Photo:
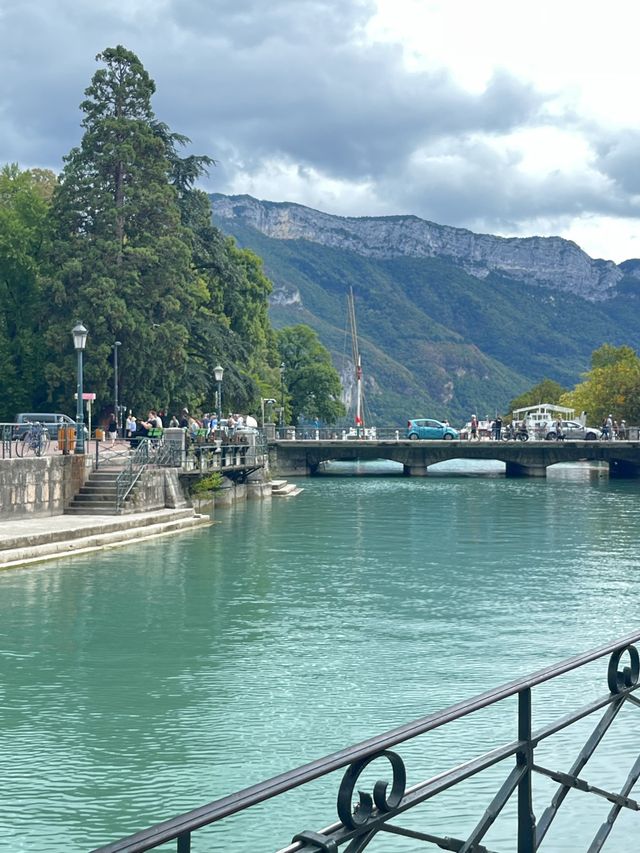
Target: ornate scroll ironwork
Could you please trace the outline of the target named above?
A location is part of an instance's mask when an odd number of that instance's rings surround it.
[[[521,853],[534,853],[542,847],[550,827],[570,790],[608,800],[612,808],[588,847],[588,853],[599,853],[621,811],[640,813],[640,802],[631,793],[640,776],[640,754],[634,760],[620,791],[605,790],[585,778],[585,767],[624,705],[640,706],[640,700],[632,694],[640,688],[640,656],[634,644],[640,641],[640,631],[632,635],[494,689],[342,751],[335,753],[94,851],[100,853],[142,853],[174,839],[179,853],[189,853],[191,834],[200,828],[340,769],[344,771],[337,798],[338,821],[320,832],[302,831],[280,853],[360,853],[381,832],[400,835],[428,845],[459,853],[493,853],[481,842],[512,796],[517,798],[517,836],[509,848]],[[392,748],[511,697],[518,697],[518,725],[514,741],[495,744],[492,749],[429,779],[407,787],[406,768],[400,755]],[[406,811],[502,762],[509,766],[503,782],[468,836],[442,835],[396,823]],[[532,730],[531,696],[537,686],[608,656],[607,681],[609,692],[536,731]],[[568,770],[545,767],[536,760],[536,750],[540,743],[597,711],[604,711]],[[392,781],[376,781],[372,793],[358,791],[358,804],[353,802],[357,786],[364,770],[377,760],[387,761],[391,768]],[[532,807],[533,780],[541,775],[554,781],[559,786],[537,822]]]

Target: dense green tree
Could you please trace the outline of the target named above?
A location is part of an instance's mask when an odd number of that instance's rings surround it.
[[[331,424],[346,413],[344,406],[340,400],[341,386],[339,376],[332,364],[329,352],[321,343],[315,331],[305,325],[301,324],[281,329],[277,334],[279,354],[284,365],[284,378],[287,394],[287,407],[292,422],[296,423],[299,417],[319,419]]]
[[[202,285],[209,295],[207,304],[202,306],[194,322],[189,348],[190,382],[201,391],[211,379],[214,365],[219,361],[225,369],[224,398],[234,410],[258,413],[260,409],[260,397],[271,397],[278,386],[279,374],[277,367],[279,360],[274,333],[268,315],[268,298],[272,285],[264,273],[261,259],[249,250],[239,249],[234,240],[212,225],[210,201],[204,192],[191,188],[181,192],[180,202],[183,224],[189,228],[192,251],[192,263]]]
[[[48,295],[55,311],[45,337],[52,356],[45,370],[52,399],[69,401],[73,391],[74,373],[69,331],[77,319],[83,320],[89,330],[85,383],[103,401],[111,401],[112,376],[111,355],[113,341],[120,340],[121,401],[137,409],[153,404],[167,406],[183,396],[188,375],[190,330],[197,311],[209,301],[207,286],[194,272],[190,235],[182,223],[178,188],[174,185],[177,159],[171,136],[156,123],[150,102],[156,87],[135,54],[120,46],[106,50],[96,58],[105,65],[96,72],[82,104],[84,134],[80,145],[65,156],[65,166],[53,202],[56,243],[53,258],[57,274],[49,281]]]
[[[579,411],[587,412],[588,421],[593,424],[598,424],[610,414],[617,420],[625,419],[628,424],[640,424],[640,359],[634,350],[627,346],[616,347],[606,343],[592,354],[592,369],[586,374],[583,381],[562,397],[561,402]]]
[[[90,330],[85,359],[85,390],[97,392],[99,411],[113,405],[113,343],[119,339],[120,401],[141,413],[147,406],[212,408],[215,389],[213,369],[218,362],[225,366],[224,404],[235,411],[260,411],[260,396],[273,396],[280,384],[279,355],[268,315],[270,285],[257,255],[242,249],[212,225],[209,199],[194,183],[214,161],[207,156],[180,156],[180,150],[189,140],[156,119],[150,101],[156,87],[135,54],[118,45],[97,55],[101,64],[85,93],[82,141],[67,155],[60,179],[46,170],[23,171],[7,165],[0,176],[0,366],[4,381],[4,417],[9,420],[18,409],[57,408],[73,412],[76,370],[70,331],[80,319]]]
[[[45,390],[42,375],[44,356],[43,342],[39,333],[39,322],[42,316],[41,293],[41,270],[48,243],[48,199],[55,184],[55,175],[45,170],[22,171],[15,165],[6,165],[0,172],[0,372],[3,378],[3,391],[0,419],[10,421],[18,411],[28,409],[45,398]]]
[[[558,382],[550,379],[545,379],[527,391],[515,398],[509,403],[508,410],[510,414],[513,410],[531,406],[535,406],[542,403],[558,404],[563,394],[565,394],[567,389],[563,388]]]

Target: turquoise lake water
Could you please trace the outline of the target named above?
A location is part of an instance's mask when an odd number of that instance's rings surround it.
[[[578,653],[629,633],[640,626],[638,551],[638,481],[610,481],[603,473],[581,466],[557,468],[546,480],[444,474],[427,478],[331,476],[300,481],[305,491],[296,498],[251,503],[215,513],[218,523],[208,529],[0,574],[0,851],[51,853],[84,851]],[[194,837],[193,851],[277,851],[302,829],[317,830],[334,822],[339,773]],[[401,748],[411,785],[516,735],[514,700],[475,719],[439,731]],[[475,826],[512,765],[503,765],[411,814],[404,822],[416,828],[463,838]],[[602,787],[621,785],[640,748],[640,709],[625,711],[582,775]],[[542,849],[563,853],[585,850],[609,808],[583,792],[571,792]],[[551,719],[607,692],[605,661],[556,686],[534,693],[535,722]],[[546,766],[566,771],[591,729],[582,721],[545,750]],[[621,853],[638,850],[638,815],[622,816],[606,848]],[[483,842],[494,851],[515,851],[511,805]],[[429,848],[384,834],[367,849],[409,851]],[[556,788],[535,776],[535,811],[539,815]]]

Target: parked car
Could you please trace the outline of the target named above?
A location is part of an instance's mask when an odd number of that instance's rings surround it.
[[[577,421],[572,421],[562,420],[562,427],[565,439],[599,440],[602,435],[601,429],[586,426]],[[557,434],[554,422],[547,427],[547,431],[545,437],[546,440],[557,440]]]
[[[434,440],[441,439],[448,440],[459,439],[459,432],[448,425],[436,420],[428,419],[410,419],[407,425],[406,438],[413,440],[421,439],[428,440]]]
[[[73,428],[77,427],[76,422],[67,415],[59,413],[35,413],[18,413],[15,418],[14,437],[17,439],[22,439],[26,433],[30,423],[40,423],[45,426],[49,434],[50,440],[57,441],[59,427],[66,426]],[[88,438],[88,430],[85,424],[84,427],[85,438]]]

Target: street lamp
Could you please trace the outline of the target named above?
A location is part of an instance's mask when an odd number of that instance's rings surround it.
[[[76,427],[77,431],[76,440],[76,454],[84,454],[85,445],[84,440],[83,386],[83,352],[85,348],[88,331],[80,321],[72,330],[74,346],[77,353],[77,394]]]
[[[113,345],[114,355],[114,405],[115,407],[114,412],[116,420],[117,430],[118,435],[120,432],[120,413],[118,395],[118,349],[121,345],[120,341],[116,340]]]
[[[280,385],[281,397],[280,420],[280,427],[284,427],[284,378],[286,366],[284,362],[281,362],[280,369]]]
[[[219,363],[214,369],[214,375],[217,386],[217,398],[216,405],[219,421],[222,417],[222,384],[224,369]]]
[[[262,427],[264,430],[265,424],[265,406],[270,406],[278,402],[273,398],[261,398],[261,414],[262,418],[261,419]]]

